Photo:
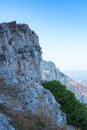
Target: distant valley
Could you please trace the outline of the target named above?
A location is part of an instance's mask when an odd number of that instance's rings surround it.
[[[87,70],[85,71],[64,71],[64,73],[70,77],[75,81],[83,85],[87,86]]]

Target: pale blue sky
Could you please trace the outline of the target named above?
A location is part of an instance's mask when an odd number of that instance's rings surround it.
[[[0,23],[5,22],[16,20],[19,23],[27,23],[30,27],[32,29],[38,34],[40,40],[40,44],[42,48],[43,54],[43,58],[44,60],[53,61],[56,65],[56,66],[60,68],[61,71],[66,70],[87,70],[87,0],[0,0]]]

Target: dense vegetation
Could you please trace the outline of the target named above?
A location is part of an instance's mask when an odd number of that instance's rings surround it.
[[[67,90],[66,86],[62,85],[59,81],[50,81],[52,82],[47,82],[42,84],[45,88],[50,90],[54,96],[57,102],[58,101],[61,105],[62,112],[63,111],[65,112],[67,116],[67,120],[68,124],[73,125],[79,128],[81,128],[81,130],[87,130],[87,109],[84,104],[80,103],[80,101],[76,99],[75,95],[71,91]]]

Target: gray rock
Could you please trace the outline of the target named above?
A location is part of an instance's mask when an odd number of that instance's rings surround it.
[[[40,49],[38,36],[34,33],[33,34],[29,27],[25,24],[21,25],[22,24],[18,24],[4,23],[0,25],[0,26],[2,29],[0,35],[0,73],[1,77],[6,83],[7,84],[14,84],[19,82],[23,82],[24,83],[29,84],[30,80],[32,80],[40,82],[39,65],[40,65],[41,55],[41,49]]]
[[[16,24],[16,22],[13,22],[9,23],[4,23],[0,24],[0,103],[2,104],[13,111],[22,112],[29,112],[33,114],[42,114],[52,118],[52,122],[62,128],[65,128],[66,124],[66,115],[61,111],[60,106],[56,101],[50,91],[49,91],[45,89],[39,84],[41,81],[40,69],[41,55],[41,49],[39,45],[39,41],[38,37],[35,33],[35,32],[30,29],[27,24]]]
[[[15,128],[13,128],[13,127],[10,123],[11,119],[3,114],[1,112],[0,114],[0,130],[15,130]]]
[[[25,90],[25,94],[23,91],[22,96],[23,99],[22,102],[25,102],[27,104],[26,109],[34,114],[38,114],[39,116],[39,114],[43,115],[47,115],[47,116],[52,118],[54,124],[58,124],[59,126],[63,128],[66,123],[66,114],[63,113],[60,109],[60,104],[56,102],[56,101],[50,91],[45,89],[41,86],[38,84],[34,87],[29,88],[29,90]],[[26,98],[25,96],[26,94]]]

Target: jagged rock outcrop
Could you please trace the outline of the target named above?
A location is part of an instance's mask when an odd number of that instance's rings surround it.
[[[16,24],[16,22],[12,22],[14,23],[2,23],[0,26],[0,77],[1,75],[0,79],[7,83],[8,84],[15,84],[19,82],[22,83],[26,83],[26,85],[30,84],[31,80],[39,82],[40,80],[40,74],[39,68],[41,57],[41,49],[39,45],[39,42],[38,37],[34,32],[30,30],[26,24],[20,25],[22,24]]]
[[[41,73],[42,81],[46,81],[59,80],[62,84],[66,85],[69,90],[75,93],[75,94],[77,98],[78,99],[85,104],[87,104],[87,87],[79,84],[80,83],[78,83],[74,81],[69,77],[61,72],[59,71],[61,70],[57,69],[54,63],[50,61],[42,61],[41,63],[41,67],[40,67],[41,69]]]
[[[60,109],[60,104],[57,103],[54,98],[50,91],[49,91],[45,89],[39,84],[41,79],[40,71],[41,53],[41,49],[39,45],[39,41],[38,37],[35,33],[35,32],[30,29],[27,24],[18,24],[17,25],[15,21],[14,22],[8,23],[4,23],[0,24],[0,106],[2,106],[0,109],[0,113],[4,113],[10,116],[15,120],[14,116],[15,114],[17,118],[17,114],[22,113],[23,113],[25,119],[25,117],[29,118],[28,116],[30,112],[33,115],[44,116],[52,119],[52,124],[54,124],[62,128],[66,129],[66,116]],[[5,109],[7,110],[3,111],[3,108]],[[20,123],[23,124],[23,123],[24,122]],[[2,129],[5,130],[7,129]]]

